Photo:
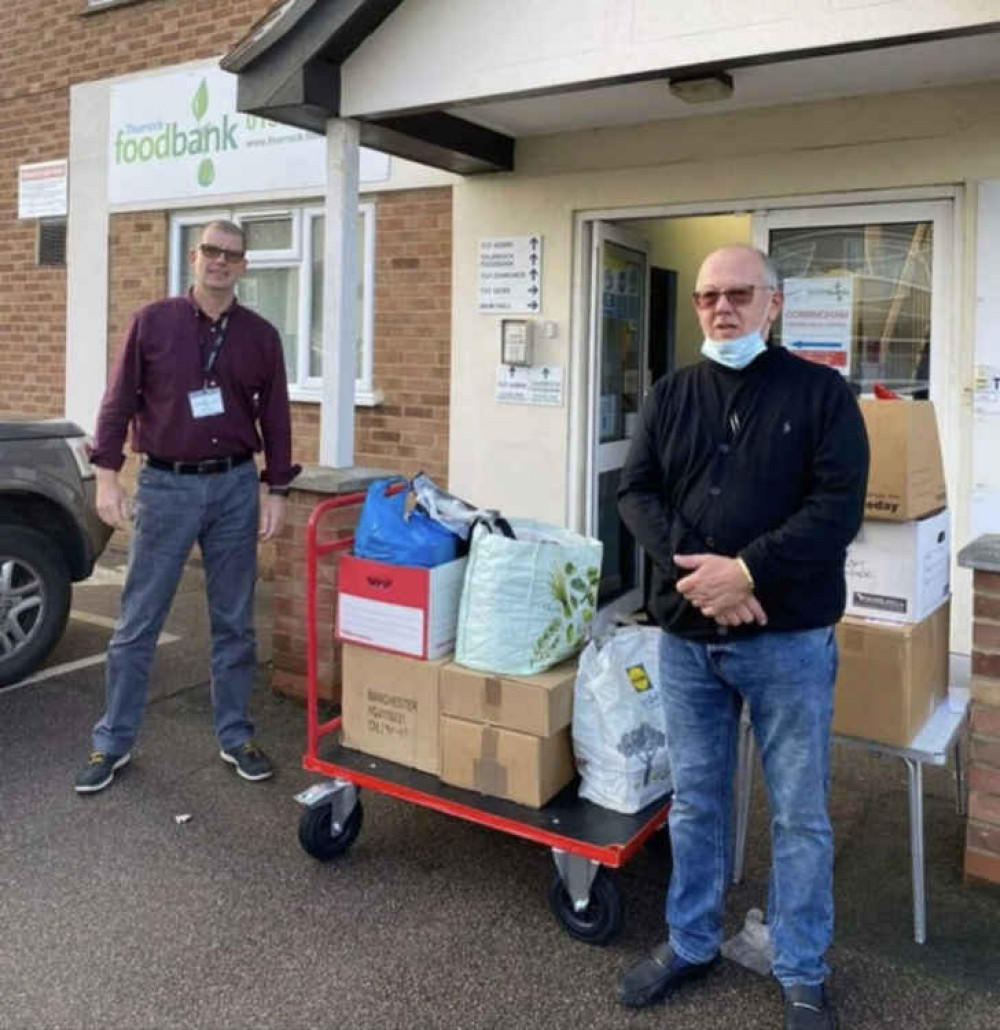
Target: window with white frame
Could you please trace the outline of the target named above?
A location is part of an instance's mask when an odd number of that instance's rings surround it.
[[[322,385],[324,213],[322,206],[308,206],[235,209],[214,209],[173,215],[171,222],[170,247],[170,293],[181,294],[192,284],[188,256],[204,226],[215,219],[233,220],[245,230],[248,267],[238,286],[239,301],[268,319],[281,333],[291,399],[319,401]],[[372,384],[374,320],[374,204],[359,205],[357,284],[360,316],[355,347],[355,399],[358,404],[378,403]]]

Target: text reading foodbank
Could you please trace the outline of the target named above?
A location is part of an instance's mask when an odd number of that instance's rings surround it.
[[[225,113],[220,124],[209,124],[189,129],[182,129],[176,122],[162,123],[139,127],[131,125],[119,130],[115,139],[115,159],[117,164],[128,164],[200,154],[215,153],[238,149],[236,134],[238,123]]]

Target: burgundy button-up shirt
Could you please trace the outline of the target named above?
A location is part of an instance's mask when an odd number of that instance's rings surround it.
[[[213,323],[190,295],[150,303],[136,314],[101,404],[92,459],[94,465],[118,471],[124,463],[123,447],[130,422],[133,426],[132,449],[171,461],[198,461],[264,451],[266,465],[261,477],[264,482],[285,487],[301,468],[291,464],[290,410],[282,348],[278,332],[267,320],[235,302],[228,310],[228,323],[223,343],[208,379],[204,370]],[[224,413],[195,419],[192,413],[188,393],[204,388],[206,381],[221,388]]]

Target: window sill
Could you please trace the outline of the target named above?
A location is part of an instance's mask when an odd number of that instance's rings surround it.
[[[289,398],[294,403],[322,404],[322,393],[316,390],[301,387],[289,386]],[[376,407],[384,404],[384,393],[380,390],[364,390],[356,388],[355,393],[355,407]]]

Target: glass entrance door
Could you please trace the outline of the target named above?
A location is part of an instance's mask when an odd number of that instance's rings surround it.
[[[952,512],[953,535],[968,522],[967,499],[956,491],[961,385],[951,332],[954,260],[952,202],[935,200],[776,210],[755,215],[754,244],[771,255],[782,279],[785,299],[781,320],[774,326],[775,340],[807,357],[835,366],[863,396],[871,396],[878,385],[900,396],[934,401]],[[971,599],[967,591],[956,590],[952,601],[952,650],[968,651]]]
[[[647,318],[649,270],[646,242],[610,224],[594,224],[590,370],[590,451],[587,523],[589,532],[602,540],[604,549],[599,598],[603,618],[640,607],[642,596],[642,564],[638,546],[617,515],[617,489],[646,388],[647,366]]]

